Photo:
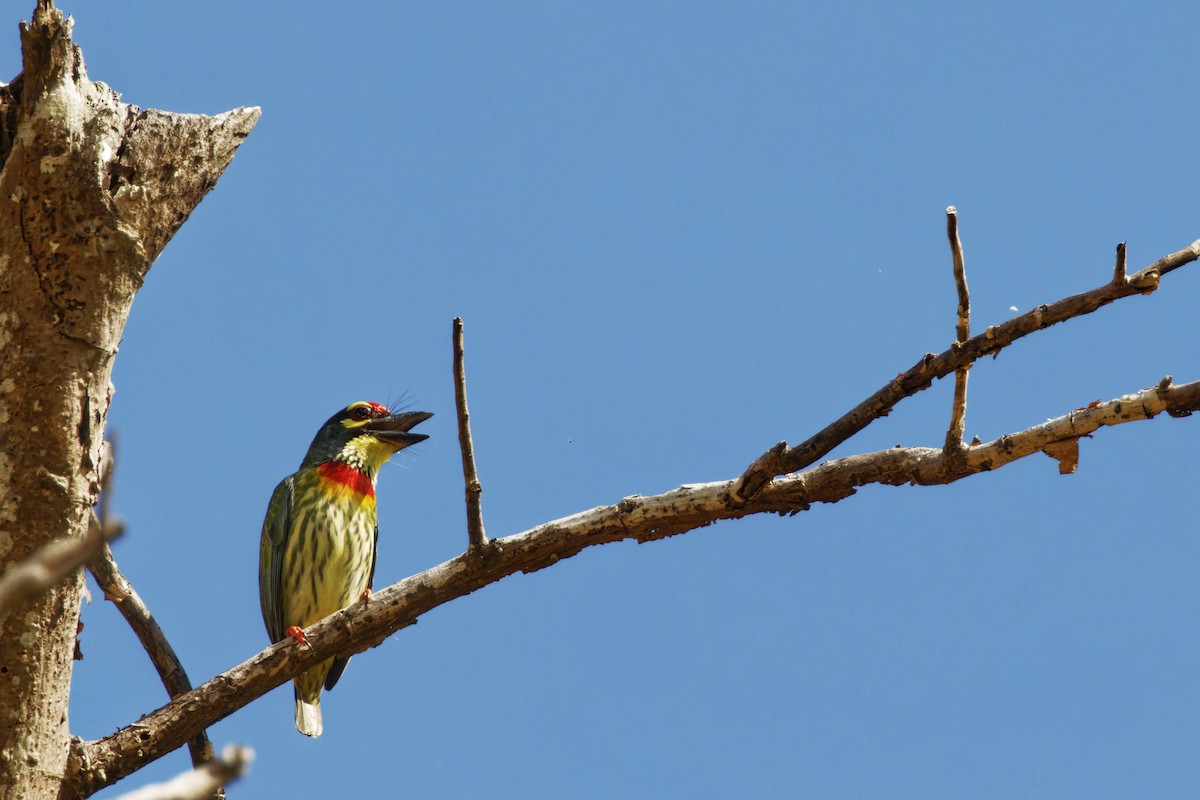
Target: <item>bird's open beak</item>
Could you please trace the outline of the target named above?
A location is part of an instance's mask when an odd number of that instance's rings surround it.
[[[429,412],[406,412],[391,415],[372,420],[365,425],[362,430],[379,440],[392,445],[397,451],[427,439],[428,435],[409,432],[414,426],[434,416]]]

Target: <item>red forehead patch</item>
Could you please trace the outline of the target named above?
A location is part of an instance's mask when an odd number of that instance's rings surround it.
[[[388,409],[384,406],[373,402],[369,402],[368,404],[375,413],[378,414],[385,415],[390,413]]]

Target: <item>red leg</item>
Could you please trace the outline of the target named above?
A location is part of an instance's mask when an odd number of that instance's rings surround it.
[[[289,626],[285,631],[285,636],[295,639],[297,643],[303,646],[311,647],[305,634],[302,628],[298,626]]]

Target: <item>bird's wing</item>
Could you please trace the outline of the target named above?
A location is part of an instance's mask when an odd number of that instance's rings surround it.
[[[374,577],[377,557],[379,529],[376,521],[373,537],[373,542],[370,555],[371,561],[368,575],[367,588],[373,591],[374,587]]]
[[[271,642],[278,642],[284,638],[283,611],[280,593],[282,565],[287,538],[290,534],[294,481],[294,476],[289,476],[279,483],[272,495],[264,522],[260,545],[260,567],[259,571],[260,601],[264,620]]]
[[[340,657],[334,657],[329,672],[324,683],[324,687],[326,691],[332,690],[340,678],[350,660],[350,656]],[[374,539],[371,551],[371,561],[367,583],[368,591],[372,589],[377,556],[378,528],[377,523],[373,535]]]

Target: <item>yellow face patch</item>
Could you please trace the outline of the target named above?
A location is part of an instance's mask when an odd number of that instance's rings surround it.
[[[371,475],[377,474],[380,467],[389,460],[396,451],[394,447],[368,434],[363,434],[352,439],[343,448],[338,458]]]

